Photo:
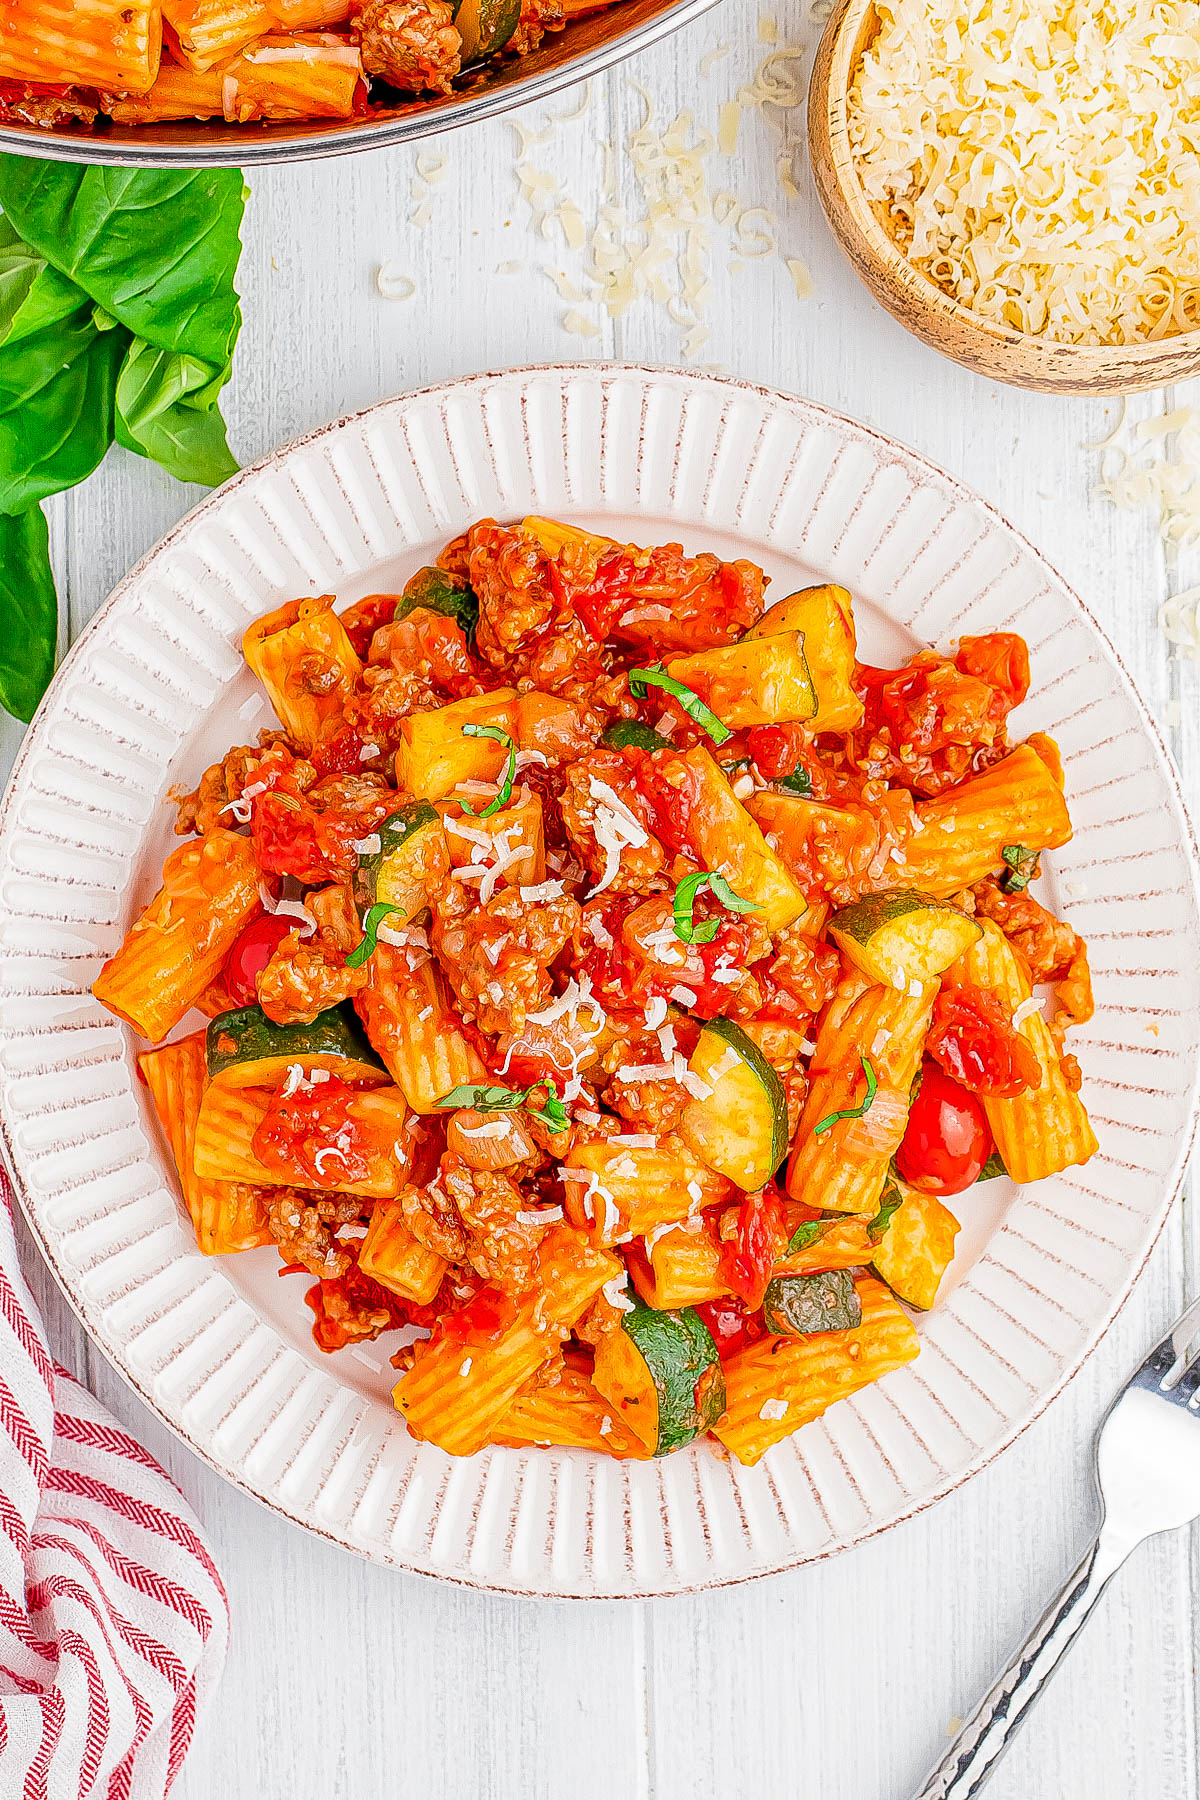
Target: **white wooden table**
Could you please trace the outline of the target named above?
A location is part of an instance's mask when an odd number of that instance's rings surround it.
[[[194,1461],[92,1351],[27,1245],[29,1271],[46,1309],[56,1349],[167,1464],[211,1531],[233,1604],[233,1646],[219,1701],[203,1720],[177,1790],[180,1800],[525,1800],[643,1796],[661,1800],[903,1800],[1006,1651],[1080,1552],[1093,1518],[1088,1441],[1113,1387],[1199,1283],[1187,1210],[1177,1209],[1137,1290],[1084,1372],[1007,1454],[955,1496],[879,1540],[831,1562],[735,1591],[647,1605],[554,1605],[490,1597],[368,1567],[268,1515]],[[407,388],[476,369],[588,355],[679,363],[683,333],[662,309],[644,301],[587,341],[563,333],[564,303],[543,270],[563,269],[578,286],[579,255],[532,233],[514,176],[512,124],[499,121],[425,146],[446,159],[442,180],[414,187],[417,152],[406,150],[271,170],[253,177],[241,277],[247,318],[227,407],[233,445],[245,462],[330,417]],[[804,163],[802,112],[744,115],[736,155],[709,159],[709,186],[776,209],[781,253],[807,261],[817,291],[801,304],[780,256],[730,260],[725,231],[714,229],[709,340],[698,358],[848,411],[912,444],[992,498],[1088,598],[1115,639],[1200,800],[1198,665],[1172,662],[1155,615],[1190,572],[1166,567],[1153,519],[1117,510],[1094,493],[1100,458],[1086,447],[1116,422],[1115,406],[1027,395],[967,375],[909,339],[862,292],[821,219]],[[988,1791],[997,1800],[1193,1800],[1200,1786],[1195,1665],[1200,1534],[1143,1546],[1111,1591]],[[604,138],[618,145],[643,114],[631,75],[654,92],[660,126],[689,106],[703,127],[767,54],[754,10],[729,0],[702,24],[597,84],[588,111],[529,154],[564,182],[587,217],[602,195]],[[197,497],[138,459],[116,451],[88,485],[51,506],[56,563],[74,634],[121,575]],[[786,0],[779,40],[813,45],[807,0]],[[417,284],[407,301],[382,299],[374,273],[388,259]],[[782,128],[796,153],[798,199],[775,183]],[[1188,400],[1186,394],[1145,396],[1130,413],[1143,418]],[[621,194],[636,209],[630,164],[616,157]],[[700,74],[701,53],[726,42],[731,53]]]

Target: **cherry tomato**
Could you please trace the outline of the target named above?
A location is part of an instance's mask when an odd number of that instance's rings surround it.
[[[442,1318],[441,1327],[444,1341],[479,1346],[493,1345],[516,1316],[516,1302],[501,1290],[484,1287],[467,1302]]]
[[[981,1100],[943,1072],[934,1062],[924,1062],[920,1088],[909,1114],[905,1134],[895,1160],[902,1179],[915,1188],[941,1196],[961,1193],[976,1181],[992,1149],[992,1141]]]
[[[295,920],[286,915],[263,914],[251,921],[243,930],[228,953],[223,970],[223,984],[230,997],[239,1005],[254,1005],[257,1000],[256,978],[263,972],[279,944],[295,925]]]

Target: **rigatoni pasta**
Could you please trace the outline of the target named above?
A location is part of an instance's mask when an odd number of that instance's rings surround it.
[[[95,993],[146,1037],[182,1036],[140,1057],[203,1251],[275,1244],[287,1273],[304,1276],[314,1338],[324,1352],[380,1337],[396,1371],[393,1399],[410,1432],[456,1456],[491,1444],[659,1457],[709,1437],[749,1464],[827,1407],[917,1355],[920,1313],[951,1279],[960,1208],[998,1173],[1032,1181],[1084,1159],[1097,1147],[1064,1039],[1091,1010],[1083,941],[1033,897],[1041,851],[1066,841],[1069,820],[1054,746],[1009,743],[1006,717],[1029,687],[1024,644],[1007,633],[964,639],[952,658],[920,651],[899,670],[859,662],[850,596],[833,587],[765,604],[763,571],[716,555],[624,544],[551,520],[479,521],[404,585],[340,611],[330,595],[280,606],[245,633],[244,650],[281,720],[258,744],[235,746],[182,801],[181,831],[161,890],[101,972]],[[252,7],[180,0],[170,10],[195,68],[173,63],[157,82],[225,84]],[[212,1017],[205,1034],[184,1017],[196,1004]]]

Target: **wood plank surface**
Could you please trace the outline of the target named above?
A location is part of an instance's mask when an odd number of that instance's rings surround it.
[[[1177,1209],[1135,1293],[1084,1372],[1006,1454],[959,1493],[885,1537],[824,1565],[741,1589],[647,1606],[556,1606],[491,1597],[376,1570],[280,1522],[225,1485],[176,1443],[89,1347],[30,1248],[27,1260],[59,1354],[163,1459],[206,1521],[230,1589],[235,1628],[229,1669],[176,1789],[179,1800],[558,1800],[743,1800],[902,1800],[1079,1553],[1092,1523],[1090,1437],[1115,1385],[1199,1283],[1193,1213]],[[537,235],[514,173],[516,133],[505,119],[412,148],[254,174],[241,276],[247,318],[226,410],[236,451],[247,462],[322,421],[411,386],[510,363],[606,356],[680,363],[687,330],[646,298],[614,321],[586,299],[585,259],[553,221]],[[1116,405],[1022,394],[962,372],[906,336],[859,288],[826,229],[808,179],[799,109],[743,109],[734,154],[704,159],[707,192],[771,210],[756,236],[709,221],[707,339],[695,359],[845,410],[906,441],[993,499],[1083,594],[1114,640],[1179,759],[1194,806],[1200,803],[1200,685],[1197,663],[1172,661],[1156,618],[1161,601],[1200,576],[1196,552],[1167,567],[1152,518],[1116,509],[1096,495],[1099,441],[1117,420]],[[990,1800],[1193,1800],[1198,1790],[1196,1714],[1198,1539],[1183,1535],[1144,1546],[1117,1580],[988,1791]],[[771,22],[729,0],[696,28],[595,83],[586,110],[527,151],[592,220],[604,199],[608,141],[619,204],[638,217],[644,191],[623,142],[651,101],[658,130],[690,108],[696,131],[716,133],[720,108],[781,44],[811,52],[818,26],[795,0]],[[87,485],[51,505],[53,549],[73,636],[119,577],[197,497],[148,464],[116,450]],[[1130,403],[1130,420],[1200,401],[1200,385]],[[416,283],[410,300],[384,300],[375,273],[386,262]],[[521,118],[531,131],[580,104],[577,90]],[[800,301],[786,259],[803,259],[816,291]],[[561,321],[572,310],[599,327],[595,337],[570,336]],[[780,154],[793,151],[797,196],[777,181]],[[11,754],[19,734],[5,726],[0,754]],[[703,52],[730,48],[702,73]]]

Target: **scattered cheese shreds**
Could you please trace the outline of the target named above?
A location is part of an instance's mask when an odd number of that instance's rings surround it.
[[[1183,408],[1127,429],[1123,418],[1117,430],[1104,440],[1098,491],[1123,511],[1146,509],[1155,514],[1159,533],[1168,549],[1178,549],[1200,541],[1200,410]],[[1162,439],[1169,435],[1175,439],[1169,454],[1164,450]],[[1162,418],[1172,421],[1163,430]]]
[[[800,258],[788,258],[787,267],[792,278],[798,300],[810,299],[815,290],[811,275],[805,263]]]
[[[1182,591],[1169,599],[1160,608],[1159,621],[1164,634],[1180,656],[1200,663],[1200,585]]]
[[[719,115],[718,136],[718,147],[723,155],[732,155],[736,149],[741,115],[741,104],[735,99],[721,104]]]
[[[951,296],[986,320],[1057,342],[1127,344],[1156,339],[1200,327],[1200,174],[1196,148],[1200,119],[1200,36],[1196,0],[1100,0],[1086,8],[1070,0],[880,0],[881,28],[862,58],[848,96],[847,123],[856,166],[868,201],[909,260]]]
[[[563,316],[562,323],[563,329],[569,334],[585,339],[594,339],[601,336],[601,327],[594,321],[588,318],[577,309],[571,309]]]
[[[390,300],[408,300],[416,294],[417,289],[415,281],[401,270],[392,262],[385,262],[378,267],[375,278],[377,290],[383,298]]]

